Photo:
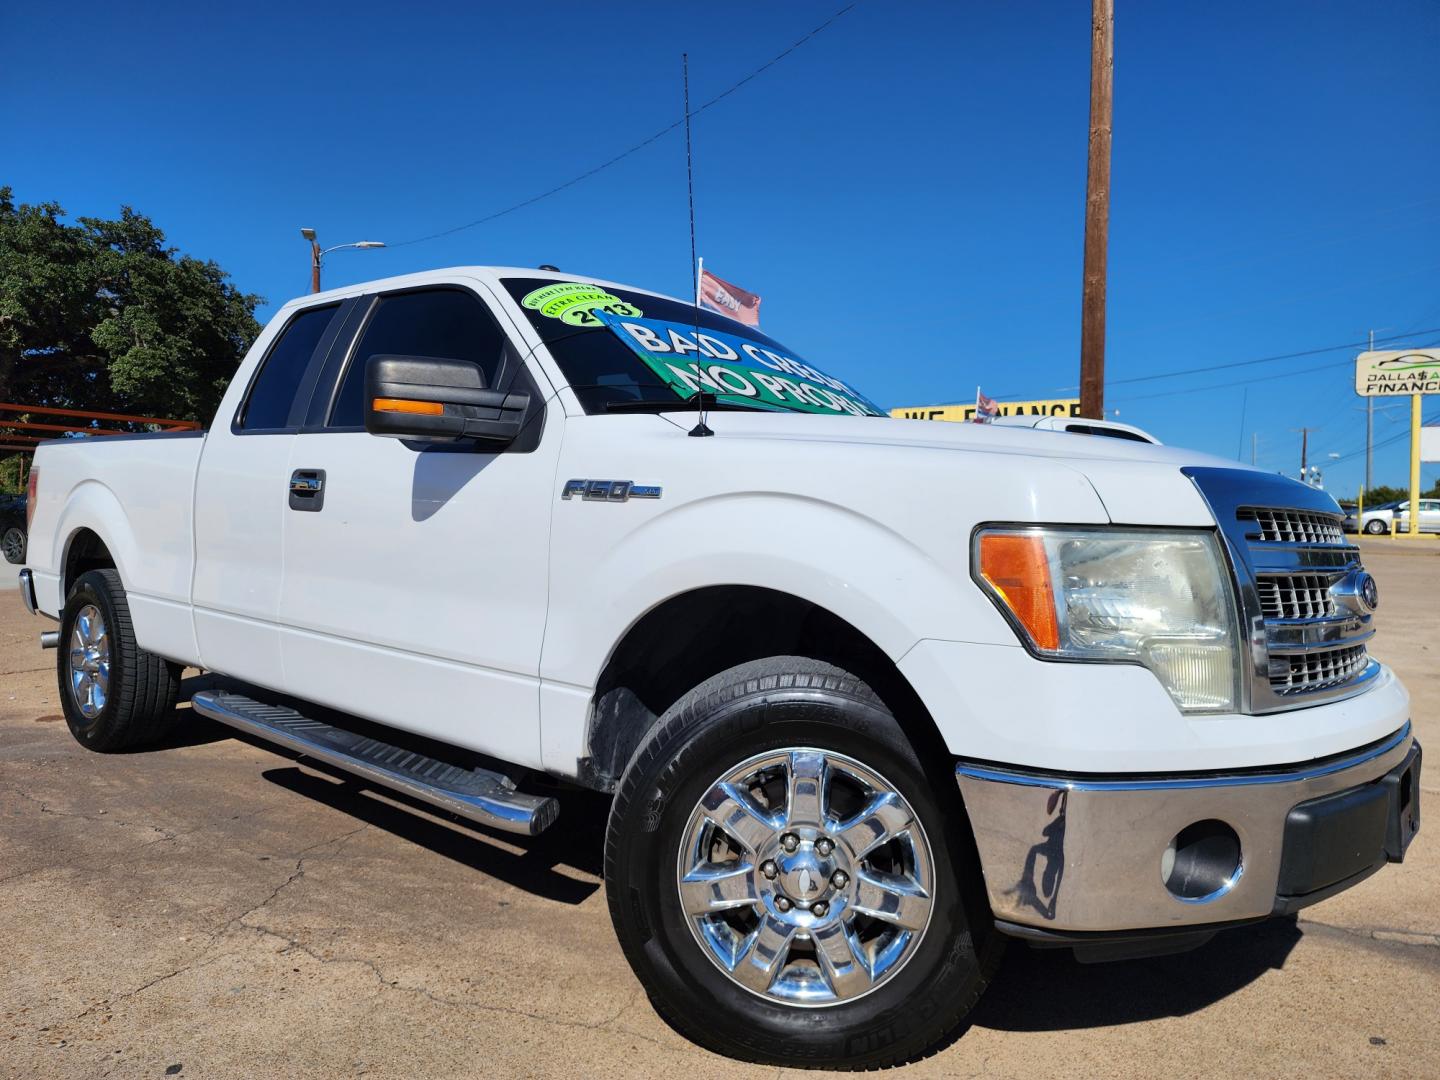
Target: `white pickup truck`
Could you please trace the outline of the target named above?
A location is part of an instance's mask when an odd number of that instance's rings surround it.
[[[1419,754],[1401,681],[1366,653],[1377,594],[1329,496],[1293,481],[1179,449],[1057,432],[892,420],[855,388],[754,329],[650,291],[547,271],[462,267],[344,288],[287,303],[248,352],[206,433],[48,442],[35,455],[25,601],[60,624],[50,632],[68,727],[85,747],[108,752],[156,738],[172,724],[183,667],[215,673],[193,710],[323,764],[488,826],[527,834],[557,826],[567,784],[614,793],[604,862],[610,912],[625,953],[658,1010],[696,1042],[740,1058],[782,1065],[876,1067],[916,1058],[960,1029],[1011,936],[1099,959],[1183,950],[1226,928],[1293,912],[1400,860],[1419,825]]]

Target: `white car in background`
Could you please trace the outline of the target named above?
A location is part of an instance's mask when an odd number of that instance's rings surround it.
[[[1343,524],[1346,532],[1362,532],[1372,535],[1382,535],[1393,531],[1408,532],[1410,520],[1409,499],[1385,503],[1364,511],[1363,519],[1357,521],[1356,511],[1351,510],[1346,513]],[[1423,533],[1440,533],[1440,499],[1420,499],[1419,529]]]
[[[991,422],[996,425],[1032,428],[1039,430],[1049,430],[1099,436],[1160,445],[1160,440],[1138,427],[1114,421],[1062,416],[1047,416],[1017,415],[997,418]]]

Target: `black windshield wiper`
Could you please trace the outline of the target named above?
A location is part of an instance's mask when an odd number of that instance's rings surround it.
[[[702,393],[688,398],[656,399],[640,399],[622,400],[607,402],[604,407],[607,412],[673,412],[686,411],[695,412],[702,409],[706,411],[771,411],[755,407],[732,402],[718,402],[714,394]]]

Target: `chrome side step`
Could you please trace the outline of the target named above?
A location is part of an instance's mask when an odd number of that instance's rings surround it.
[[[236,693],[208,689],[192,696],[192,708],[212,719],[481,824],[517,834],[534,835],[549,827],[559,814],[559,802],[555,798],[517,792],[512,781],[501,773],[477,769],[469,770],[304,716],[292,708],[266,704]]]

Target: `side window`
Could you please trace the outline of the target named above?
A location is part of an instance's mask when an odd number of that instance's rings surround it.
[[[317,345],[337,310],[338,304],[302,310],[291,319],[262,361],[238,417],[237,426],[240,430],[267,430],[287,427],[296,394]]]
[[[486,305],[470,292],[461,289],[447,288],[394,294],[381,297],[355,347],[336,396],[328,428],[353,428],[363,426],[365,365],[371,356],[392,354],[466,360],[480,367],[487,387],[497,387],[507,341]]]

